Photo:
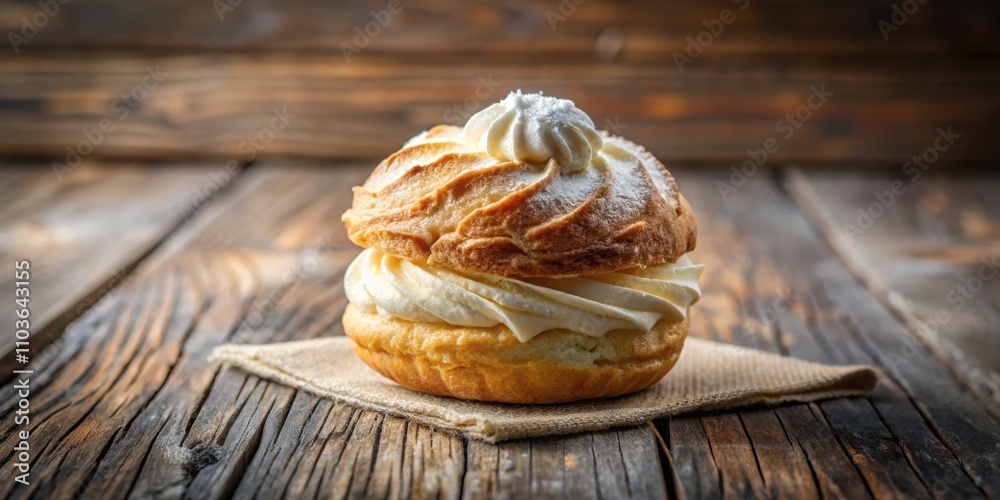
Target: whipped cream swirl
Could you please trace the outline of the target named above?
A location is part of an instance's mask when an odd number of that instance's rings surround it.
[[[444,323],[469,327],[488,327],[505,324],[522,343],[545,331],[556,329],[564,329],[596,337],[617,329],[650,330],[662,317],[678,322],[685,318],[688,307],[701,298],[698,280],[704,266],[692,264],[686,255],[673,264],[572,278],[538,278],[519,280],[483,274],[463,273],[429,266],[424,263],[395,257],[376,249],[366,249],[348,267],[344,280],[347,297],[351,304],[364,312],[411,321]]]
[[[585,169],[597,158],[603,146],[603,139],[588,115],[576,107],[572,101],[535,94],[525,94],[517,90],[498,103],[493,104],[471,117],[463,128],[462,141],[501,160],[515,160],[544,163],[554,158],[563,173],[571,173]]]

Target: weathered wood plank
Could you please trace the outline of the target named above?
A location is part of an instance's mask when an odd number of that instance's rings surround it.
[[[753,453],[767,492],[767,496],[793,499],[820,498],[820,490],[814,481],[808,481],[812,474],[808,459],[801,450],[795,447],[791,441],[777,412],[764,410],[741,412],[739,416],[746,436],[753,445]]]
[[[1000,272],[1000,202],[995,195],[1000,189],[1000,177],[989,171],[945,175],[935,168],[926,172],[912,164],[907,168],[867,172],[824,172],[792,174],[787,185],[798,203],[811,215],[834,250],[851,264],[851,270],[908,325],[915,338],[937,356],[999,416],[1000,413],[1000,338],[995,332],[1000,319],[996,304],[1000,297],[1000,283],[992,279]]]
[[[0,166],[0,195],[5,203],[0,208],[0,257],[12,267],[0,277],[0,300],[11,305],[15,297],[13,261],[30,260],[30,357],[37,355],[43,347],[59,336],[67,324],[87,310],[179,225],[183,218],[181,210],[193,191],[200,188],[208,179],[212,166],[146,165],[85,162],[72,171],[53,172],[47,164],[21,163]],[[15,362],[13,355],[15,338],[12,331],[0,339],[0,380],[8,381]],[[0,311],[0,324],[12,329],[16,318],[14,307],[2,307]]]
[[[815,405],[797,405],[779,409],[775,412],[779,417],[782,425],[794,447],[800,450],[806,459],[822,498],[871,498],[871,492],[867,490],[865,483],[837,440],[835,433],[831,432],[825,418]]]
[[[32,440],[39,450],[65,448],[73,460],[67,463],[57,454],[50,461],[41,456],[35,465],[38,474],[29,491],[72,493],[86,488],[105,491],[112,481],[125,481],[141,497],[192,485],[207,493],[225,494],[234,491],[258,444],[276,427],[263,419],[279,416],[293,390],[250,379],[249,389],[236,402],[239,410],[228,425],[220,428],[215,412],[206,424],[222,435],[214,441],[184,443],[186,432],[199,415],[199,408],[213,384],[216,368],[207,364],[207,353],[235,332],[229,322],[246,314],[260,282],[282,283],[279,275],[259,272],[260,268],[285,270],[296,261],[280,253],[257,257],[222,251],[184,254],[173,261],[176,250],[167,244],[137,270],[137,275],[115,299],[71,327],[65,341],[55,346],[48,362],[40,368],[46,372],[35,379],[37,432]],[[111,477],[99,475],[83,480],[94,466],[122,472]],[[227,459],[210,468],[198,457],[224,453]],[[77,464],[80,476],[45,472],[59,470],[64,463]],[[223,209],[251,193],[245,188],[218,204]],[[191,238],[205,222],[190,224],[179,238]],[[266,224],[266,206],[246,214]],[[88,358],[73,366],[73,353],[80,349]],[[225,222],[206,231],[225,233]],[[134,433],[140,441],[112,437]],[[157,470],[143,469],[143,464],[168,466]],[[147,441],[157,436],[157,447],[151,448]],[[62,397],[74,402],[66,407]],[[108,349],[117,356],[102,355]]]
[[[336,404],[240,372],[207,364],[207,353],[222,342],[270,342],[342,333],[339,319],[344,303],[340,272],[357,250],[345,243],[338,215],[348,204],[347,188],[363,178],[369,166],[350,169],[261,169],[249,172],[139,266],[120,292],[73,324],[33,379],[32,434],[34,483],[26,489],[0,484],[0,495],[69,496],[79,493],[114,497],[209,496],[437,496],[473,498],[563,493],[568,497],[664,497],[667,491],[653,431],[647,427],[496,445],[464,440],[401,420]],[[873,397],[670,419],[664,435],[674,460],[679,490],[691,498],[748,494],[783,496],[996,496],[998,426],[919,344],[901,366],[888,357],[910,333],[847,272],[767,174],[754,177],[727,202],[719,201],[715,184],[725,173],[678,170],[681,186],[695,205],[703,230],[696,258],[706,264],[704,301],[694,315],[694,334],[824,362],[865,362],[881,366],[889,377]],[[0,390],[0,447],[13,447],[13,387]]]
[[[586,499],[598,497],[599,491],[598,466],[594,444],[594,435],[589,433],[572,436],[568,436],[562,439],[564,452],[563,461],[565,469],[566,485],[566,498],[577,498]]]
[[[598,127],[623,133],[666,161],[701,160],[729,165],[751,160],[748,150],[769,161],[885,160],[902,162],[933,139],[938,127],[947,123],[964,136],[948,151],[948,160],[986,160],[1000,157],[1000,144],[993,140],[1000,101],[994,91],[1000,81],[1000,67],[980,62],[935,58],[829,61],[742,58],[693,66],[680,73],[671,65],[557,63],[537,67],[488,59],[469,62],[359,61],[348,63],[334,55],[298,54],[149,55],[113,53],[56,53],[0,59],[0,154],[47,155],[65,164],[73,163],[76,150],[102,156],[139,158],[208,157],[240,162],[265,157],[336,158],[382,158],[395,150],[416,131],[441,123],[462,124],[469,115],[517,88],[573,99],[593,117]],[[815,87],[829,94],[824,103],[811,95]],[[769,155],[762,148],[769,137],[777,142]],[[100,135],[100,141],[89,140],[81,131]],[[93,133],[103,122],[114,130]],[[148,76],[150,72],[163,74],[160,82]]]
[[[667,495],[657,448],[658,443],[651,427],[647,426],[623,428],[617,430],[618,449],[617,453],[622,459],[625,470],[625,478],[628,483],[629,495],[634,498],[665,498]],[[660,477],[660,481],[649,481],[649,477]],[[596,433],[595,438],[604,434]]]
[[[721,471],[715,458],[700,418],[695,416],[669,418],[669,445],[680,481],[680,485],[685,498],[721,498],[723,493],[722,488]]]
[[[927,496],[947,491],[955,494],[996,495],[1000,436],[996,420],[920,345],[912,345],[910,333],[879,301],[873,299],[842,263],[826,249],[821,238],[774,184],[771,175],[757,174],[724,201],[714,183],[726,180],[723,172],[699,171],[697,175],[679,180],[698,214],[703,236],[695,256],[707,265],[702,285],[707,294],[694,317],[694,330],[703,335],[813,360],[840,363],[868,363],[881,367],[889,377],[870,399],[855,398],[819,403],[816,408],[874,494]],[[808,448],[830,442],[822,434]]]
[[[467,460],[463,486],[463,498],[497,498],[500,494],[498,477],[499,465],[499,447],[484,442],[472,440],[467,443]]]
[[[754,450],[745,433],[741,424],[739,415],[732,413],[703,416],[701,419],[712,454],[722,473],[722,490],[725,494],[743,498],[765,496],[764,483]]]
[[[530,496],[532,487],[531,476],[531,446],[529,441],[516,441],[498,444],[498,484],[501,495],[511,498],[524,498]],[[621,488],[617,491],[624,491],[626,488]]]
[[[530,492],[532,497],[567,497],[566,468],[565,461],[564,440],[537,440],[530,443],[531,462],[531,483],[532,491]]]
[[[364,51],[415,54],[432,52],[469,53],[511,53],[538,56],[590,58],[595,60],[615,53],[598,49],[599,39],[610,45],[607,27],[613,27],[621,45],[621,57],[669,61],[673,52],[686,50],[687,39],[706,29],[702,23],[720,19],[723,9],[730,9],[732,18],[706,48],[713,53],[804,53],[866,55],[874,53],[926,54],[931,53],[997,53],[1000,49],[985,19],[995,19],[998,11],[992,3],[922,4],[886,42],[877,21],[893,19],[892,0],[850,0],[834,5],[770,0],[697,2],[691,0],[656,3],[640,1],[587,0],[586,4],[513,0],[492,3],[483,0],[457,3],[439,1],[403,2],[396,16],[379,15],[385,23],[369,42],[359,39]],[[18,50],[25,53],[44,48],[124,48],[203,50],[312,50],[342,53],[341,43],[353,44],[357,27],[362,30],[375,19],[370,12],[386,10],[388,2],[376,0],[357,3],[321,3],[299,0],[274,4],[259,0],[180,5],[164,0],[147,1],[140,10],[118,0],[103,0],[84,4],[66,3]],[[39,8],[32,2],[0,1],[0,27],[4,33],[23,31],[22,15],[30,17]]]

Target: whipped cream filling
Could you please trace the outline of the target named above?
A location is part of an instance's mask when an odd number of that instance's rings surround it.
[[[434,322],[467,327],[489,327],[505,324],[522,343],[545,331],[556,329],[564,329],[600,338],[613,329],[648,330],[664,317],[677,323],[685,318],[688,307],[701,298],[698,281],[704,266],[692,264],[686,254],[673,264],[594,275],[566,278],[536,278],[519,280],[483,274],[452,271],[393,256],[376,249],[366,249],[349,266],[344,279],[347,298],[353,306],[367,313],[376,313],[384,317],[419,322]]]
[[[522,161],[545,163],[552,159],[556,161],[563,173],[577,172],[586,168],[596,160],[603,146],[603,139],[589,116],[575,106],[572,101],[535,94],[524,94],[517,91],[472,116],[462,129],[462,141],[501,160]]]

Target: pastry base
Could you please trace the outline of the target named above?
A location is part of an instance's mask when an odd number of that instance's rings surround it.
[[[354,350],[363,361],[378,372],[404,386],[421,392],[470,400],[528,404],[556,403],[619,395],[641,390],[660,380],[676,363],[689,328],[688,318],[679,323],[662,320],[648,332],[615,330],[602,337],[592,337],[564,330],[548,331],[522,344],[504,324],[487,328],[460,327],[439,323],[410,322],[362,312],[348,304],[343,320],[346,333],[355,343]]]

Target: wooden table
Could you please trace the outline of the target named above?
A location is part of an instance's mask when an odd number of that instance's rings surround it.
[[[11,47],[0,51],[0,262],[0,456],[3,462],[0,497],[68,498],[371,497],[620,497],[953,498],[1000,497],[1000,279],[993,279],[1000,248],[1000,158],[1000,47],[998,2],[923,2],[897,24],[910,0],[843,0],[836,2],[648,0],[409,0],[357,55],[342,51],[388,2],[107,0],[46,2],[0,0],[0,23]],[[691,334],[824,363],[876,365],[887,376],[870,397],[683,416],[632,428],[494,445],[460,439],[399,418],[342,405],[207,362],[208,352],[226,342],[260,343],[342,334],[343,268],[357,252],[339,223],[354,184],[414,133],[443,122],[455,124],[516,88],[573,99],[601,127],[639,142],[670,166],[696,210],[700,231],[695,260],[705,264],[704,300],[694,308]],[[29,423],[21,425],[15,342],[15,261],[31,260]],[[903,163],[932,145],[945,126],[962,135],[917,180]],[[781,147],[745,182],[731,171],[771,138]],[[30,431],[30,486],[14,483],[21,429]],[[801,110],[810,118],[790,136],[779,121]],[[818,110],[803,109],[816,87],[833,94]],[[291,122],[276,132],[276,114]]]
[[[672,168],[698,215],[700,234],[694,259],[705,264],[703,301],[694,308],[692,334],[824,363],[866,363],[880,367],[886,377],[870,397],[682,416],[637,427],[493,445],[455,437],[406,420],[326,400],[206,361],[211,348],[227,342],[262,343],[342,334],[342,270],[358,250],[347,240],[339,218],[350,202],[350,188],[366,177],[374,162],[318,166],[271,160],[254,164],[229,180],[222,162],[191,165],[132,165],[89,162],[56,181],[50,170],[23,162],[0,169],[0,251],[4,265],[0,322],[11,332],[14,260],[31,260],[30,425],[16,426],[17,392],[10,333],[2,339],[5,384],[0,391],[3,472],[0,496],[45,498],[394,497],[518,497],[617,498],[621,497],[952,498],[1000,497],[1000,280],[975,277],[1000,255],[1000,175],[992,171],[964,172],[931,170],[915,183],[892,169],[801,171],[793,167],[761,171],[723,198],[718,183],[731,181],[727,168]],[[907,187],[853,240],[844,231],[898,178]],[[30,486],[12,480],[20,429],[30,429]],[[965,284],[962,308],[951,292]]]

